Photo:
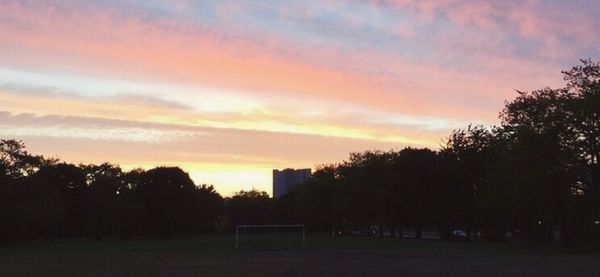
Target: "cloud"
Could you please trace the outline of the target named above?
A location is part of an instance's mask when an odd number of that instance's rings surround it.
[[[593,20],[595,13],[600,10],[600,5],[596,2],[587,0],[574,2],[529,0],[525,1],[491,1],[479,0],[475,1],[459,0],[427,0],[423,1],[407,0],[393,0],[385,1],[374,0],[373,4],[396,8],[400,10],[410,10],[418,12],[426,17],[432,17],[441,16],[460,26],[470,25],[490,31],[505,31],[516,30],[521,36],[542,39],[554,39],[560,36],[573,36],[579,43],[590,44],[597,43],[599,38],[592,31],[598,27],[598,20]]]
[[[99,102],[106,102],[106,101],[127,103],[133,105],[179,110],[189,110],[193,109],[192,107],[179,102],[141,93],[137,94],[127,93],[123,93],[112,95],[109,97],[94,95],[87,96],[74,92],[66,91],[56,87],[49,87],[33,86],[20,83],[0,83],[0,91],[8,91],[20,93],[20,95],[41,98],[68,99],[80,101]]]
[[[565,58],[561,58],[559,64],[548,61],[541,63],[549,66],[536,67],[540,60],[521,60],[525,56],[558,53],[555,48],[562,47],[562,52],[571,51],[567,42],[544,43],[539,49],[523,51],[527,38],[511,38],[509,31],[503,31],[504,25],[518,21],[505,14],[518,10],[510,5],[495,6],[481,2],[469,5],[457,0],[452,5],[434,1],[421,4],[402,2],[386,4],[402,7],[414,7],[419,11],[443,12],[446,18],[460,26],[450,28],[437,21],[417,23],[410,37],[394,36],[397,28],[413,22],[414,17],[399,8],[396,14],[380,8],[361,8],[367,4],[350,2],[327,6],[324,13],[313,7],[292,17],[285,6],[261,4],[249,5],[236,9],[226,8],[212,16],[174,18],[143,8],[122,11],[111,5],[88,5],[84,7],[57,6],[30,1],[27,5],[7,5],[8,17],[1,36],[6,45],[18,45],[21,50],[9,49],[2,58],[8,65],[19,63],[37,67],[41,59],[62,70],[82,69],[85,74],[107,75],[153,82],[183,82],[242,91],[263,98],[281,94],[296,98],[313,98],[331,102],[340,100],[377,109],[433,116],[470,113],[471,117],[489,113],[489,106],[465,105],[463,101],[452,101],[458,93],[470,93],[471,101],[481,104],[490,103],[487,96],[492,96],[496,110],[515,88],[523,89],[522,71],[535,79],[549,80],[552,73],[561,69]],[[368,21],[354,19],[349,11],[362,11]],[[467,75],[474,81],[461,83],[447,82]],[[469,30],[468,25],[496,30]],[[220,4],[211,3],[205,8],[218,10]],[[497,63],[487,60],[504,61],[499,75]],[[448,84],[459,88],[444,89]],[[550,26],[535,32],[540,34]],[[580,57],[570,57],[568,63]]]
[[[197,183],[213,183],[219,191],[227,194],[250,185],[270,192],[270,172],[273,168],[296,167],[311,167],[323,163],[339,162],[347,157],[348,153],[360,149],[384,149],[399,148],[403,144],[372,141],[370,140],[261,131],[198,127],[96,118],[53,115],[15,114],[0,111],[0,137],[22,139],[27,144],[29,151],[59,158],[66,161],[76,163],[97,163],[108,162],[120,164],[128,169],[136,167],[148,168],[161,165],[173,165],[180,166],[189,171]]]
[[[41,120],[46,115],[61,115],[65,118],[85,116],[114,120],[143,122],[171,126],[205,127],[250,130],[257,130],[362,139],[424,145],[437,145],[437,140],[441,133],[477,121],[453,118],[424,117],[398,113],[375,111],[343,103],[336,104],[297,100],[292,103],[287,102],[285,97],[272,99],[256,104],[238,102],[237,97],[222,95],[218,97],[204,96],[200,102],[188,101],[184,109],[169,100],[165,101],[160,98],[148,97],[126,94],[113,94],[88,96],[78,92],[61,93],[62,88],[3,86],[7,91],[0,90],[0,108],[13,113],[29,113],[34,109]]]
[[[70,160],[100,161],[106,158],[132,165],[151,165],[161,161],[186,164],[200,176],[210,176],[209,171],[224,178],[219,165],[237,166],[237,175],[264,182],[271,166],[310,166],[310,162],[339,161],[350,151],[376,147],[385,148],[411,144],[435,147],[450,130],[471,123],[494,124],[505,100],[514,97],[514,89],[525,90],[562,85],[560,72],[582,58],[600,56],[596,31],[600,26],[600,5],[594,1],[580,0],[575,1],[353,0],[283,2],[274,0],[250,1],[214,0],[200,1],[128,0],[43,2],[22,0],[0,2],[0,109],[7,112],[0,115],[1,134],[26,138],[41,152],[62,153]],[[252,175],[245,163],[260,171],[262,175]],[[82,156],[88,150],[94,154]]]

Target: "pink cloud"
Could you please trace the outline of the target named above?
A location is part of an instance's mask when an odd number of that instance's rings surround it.
[[[218,4],[213,22],[196,22],[191,11],[192,1],[180,0],[168,9],[179,16],[159,16],[122,10],[113,6],[63,2],[52,4],[40,1],[21,2],[5,1],[0,4],[0,67],[55,73],[122,79],[148,84],[158,83],[175,84],[213,91],[228,91],[259,103],[257,110],[235,110],[204,112],[146,98],[126,96],[97,99],[32,95],[11,91],[0,91],[0,110],[8,111],[0,122],[4,131],[28,139],[33,151],[59,155],[70,161],[111,161],[131,165],[155,165],[160,162],[179,164],[194,163],[249,164],[269,175],[269,168],[287,166],[309,166],[313,163],[341,161],[351,151],[373,148],[389,149],[410,143],[431,145],[447,135],[447,128],[463,122],[494,123],[505,99],[514,97],[513,89],[527,90],[560,85],[564,62],[573,63],[585,47],[594,47],[600,39],[595,35],[597,23],[591,15],[598,7],[592,4],[587,14],[574,9],[559,9],[560,3],[548,8],[541,2],[474,1],[458,0],[337,1],[325,12],[296,3],[278,6],[270,10],[275,16],[254,25],[237,16],[249,14],[240,3]],[[125,141],[115,150],[106,140],[94,141],[88,137],[100,136],[106,139],[119,139],[125,132],[134,132],[140,140],[163,136],[182,141],[161,146]],[[37,116],[12,116],[31,112]],[[262,9],[269,3],[255,3]],[[111,130],[108,136],[102,136],[103,130]],[[40,129],[49,136],[39,136]],[[89,150],[89,157],[80,155]],[[363,8],[371,9],[362,15]]]
[[[430,19],[436,14],[445,14],[450,21],[461,26],[471,25],[488,30],[507,30],[514,29],[522,36],[541,39],[558,36],[573,36],[582,43],[589,45],[600,42],[599,38],[594,31],[598,29],[592,19],[595,12],[600,11],[600,5],[592,1],[586,6],[560,1],[543,1],[535,0],[517,1],[457,0],[376,0],[371,2],[380,5],[386,5],[402,10],[410,10],[419,12],[425,18]],[[587,12],[589,16],[583,15],[582,12]],[[572,10],[573,5],[577,10]]]
[[[534,80],[547,81],[549,69],[541,68],[534,63],[511,57],[488,41],[486,36],[471,34],[467,41],[459,37],[453,40],[469,42],[463,47],[469,47],[474,59],[481,63],[459,70],[449,68],[431,61],[420,63],[395,55],[373,51],[352,52],[325,48],[319,45],[297,45],[279,38],[259,35],[255,40],[234,37],[213,27],[195,25],[185,20],[171,19],[150,20],[132,16],[117,16],[115,11],[90,8],[76,11],[55,8],[51,5],[35,2],[26,7],[13,2],[3,6],[5,22],[13,22],[0,25],[0,37],[5,47],[22,54],[11,57],[1,56],[2,63],[26,63],[39,66],[48,66],[97,74],[106,74],[138,79],[195,83],[211,86],[243,90],[263,97],[280,94],[323,101],[343,101],[376,109],[426,115],[452,115],[493,120],[504,99],[511,97],[513,88],[521,89],[525,82],[537,84]],[[497,21],[490,19],[498,16],[499,5],[481,1],[468,4],[463,1],[404,1],[390,3],[398,8],[413,8],[425,14],[444,11],[452,21],[458,24],[474,24],[483,28],[502,28]],[[455,58],[457,45],[447,45],[449,40],[442,36],[436,51],[440,58]],[[540,22],[524,20],[525,16],[516,16],[513,20],[528,33],[534,35],[541,32]],[[489,106],[479,107],[483,103],[494,103],[499,106],[490,113]],[[522,78],[523,72],[531,77],[526,80]]]

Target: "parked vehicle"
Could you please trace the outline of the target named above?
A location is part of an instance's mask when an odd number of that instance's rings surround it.
[[[468,237],[467,233],[463,230],[457,229],[452,232],[452,238],[455,240],[467,240],[468,238]]]

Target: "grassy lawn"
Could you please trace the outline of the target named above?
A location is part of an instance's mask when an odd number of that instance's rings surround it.
[[[316,275],[341,276],[397,276],[403,274],[414,275],[469,276],[532,276],[600,276],[600,253],[577,254],[552,247],[535,248],[517,244],[498,244],[409,240],[388,238],[363,238],[355,237],[335,238],[324,236],[308,236],[306,242],[307,249],[267,250],[270,246],[258,247],[247,247],[241,250],[234,250],[234,236],[219,235],[190,239],[148,240],[60,241],[51,243],[37,242],[0,248],[0,276],[241,276],[312,276]]]

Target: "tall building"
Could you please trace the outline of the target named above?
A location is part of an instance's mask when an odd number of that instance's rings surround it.
[[[311,169],[294,169],[289,168],[282,170],[273,170],[273,197],[278,198],[290,192],[299,185],[303,183],[311,177]]]

